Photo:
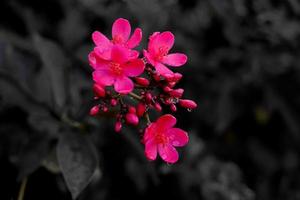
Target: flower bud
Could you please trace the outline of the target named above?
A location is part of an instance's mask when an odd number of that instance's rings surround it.
[[[170,107],[170,108],[172,112],[176,112],[177,110],[177,108],[175,104],[171,104]]]
[[[152,94],[148,92],[145,94],[146,102],[150,103],[152,100]]]
[[[122,123],[119,121],[118,120],[115,124],[115,132],[120,132],[122,128]]]
[[[172,79],[176,82],[177,82],[182,78],[182,74],[178,73],[175,73],[174,75],[174,79]]]
[[[158,82],[162,80],[161,79],[160,75],[156,73],[156,74],[153,75],[154,80]]]
[[[174,81],[174,74],[165,74],[163,75],[167,82],[171,82]]]
[[[190,109],[194,109],[198,106],[197,105],[194,101],[186,99],[180,99],[179,101],[179,105],[185,108]]]
[[[131,113],[135,114],[136,112],[136,108],[132,106],[129,106],[128,111],[130,113]]]
[[[138,117],[142,117],[144,114],[146,110],[146,107],[144,103],[139,103],[137,106],[137,112],[136,113]]]
[[[172,89],[170,87],[166,86],[163,88],[164,91],[168,93],[172,91]]]
[[[178,89],[172,90],[169,94],[173,97],[179,98],[182,97],[182,96],[184,92],[184,90],[180,88]]]
[[[98,97],[105,97],[105,90],[102,86],[98,84],[94,84],[93,87],[94,94]]]
[[[163,111],[162,110],[162,107],[161,106],[157,101],[154,105],[155,110],[159,112]]]
[[[89,114],[92,116],[94,116],[98,114],[99,112],[99,105],[95,105],[97,106],[93,106],[90,110]]]
[[[172,88],[176,85],[176,82],[169,82],[168,85],[171,89]]]
[[[118,101],[117,100],[113,98],[113,100],[112,98],[110,102],[111,106],[113,106],[113,107],[117,105]]]
[[[166,98],[164,101],[166,105],[170,105],[172,102],[171,98]]]
[[[107,106],[103,106],[102,108],[103,112],[108,112],[108,107]]]
[[[128,124],[135,125],[135,126],[139,123],[139,119],[136,114],[132,113],[127,113],[125,116],[126,121]]]
[[[148,79],[141,77],[135,77],[135,79],[136,83],[142,86],[147,87],[150,83]]]

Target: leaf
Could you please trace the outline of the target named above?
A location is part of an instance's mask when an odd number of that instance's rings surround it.
[[[59,141],[57,148],[57,154],[58,162],[60,166],[62,173],[73,199],[76,199],[83,190],[90,182],[98,165],[98,160],[96,152],[94,147],[92,143],[88,139],[85,135],[81,135],[75,132],[73,133],[69,133],[62,135]]]
[[[38,135],[30,139],[29,142],[24,146],[20,155],[19,154],[20,159],[18,162],[19,169],[18,180],[21,180],[26,176],[32,173],[41,166],[43,160],[47,155],[49,151],[50,147],[49,139],[46,137],[42,135]]]
[[[55,103],[61,108],[63,107],[66,101],[66,97],[65,80],[65,70],[68,64],[68,62],[64,54],[64,53],[59,46],[55,43],[36,34],[34,36],[33,34],[33,39],[35,47],[40,55],[43,64],[49,75],[50,80],[52,85],[52,92],[54,96]]]
[[[73,47],[81,42],[84,38],[88,34],[87,25],[82,19],[83,19],[80,11],[76,9],[69,9],[71,10],[67,10],[66,18],[62,20],[59,26],[59,36],[61,37],[61,41],[69,48],[73,48]]]

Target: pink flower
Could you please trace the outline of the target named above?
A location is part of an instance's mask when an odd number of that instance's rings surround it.
[[[138,76],[143,73],[144,69],[144,63],[141,59],[133,58],[132,59],[130,50],[122,46],[118,45],[114,45],[111,50],[109,55],[104,52],[95,50],[89,54],[89,61],[91,65],[95,70],[93,73],[93,80],[98,84],[104,86],[109,86],[113,85],[116,92],[123,94],[127,94],[133,90],[134,86],[133,81],[128,77],[133,77]]]
[[[103,56],[108,55],[109,55],[113,45],[115,44],[123,46],[130,49],[135,47],[138,46],[141,41],[142,37],[142,32],[140,28],[136,28],[134,32],[130,38],[129,38],[131,31],[131,26],[127,19],[119,18],[113,23],[112,30],[112,40],[110,40],[104,35],[101,32],[97,31],[93,32],[92,37],[93,40],[96,46],[95,49],[102,52],[106,52],[107,53]],[[139,53],[136,51],[132,50],[132,54],[137,58]]]
[[[179,159],[178,153],[175,147],[181,147],[187,144],[189,139],[187,133],[181,129],[172,127],[176,124],[176,118],[169,114],[167,114],[160,117],[157,121],[152,123],[146,128],[143,140],[145,144],[145,153],[146,157],[150,160],[155,160],[158,152],[163,160],[168,163],[174,163]]]
[[[174,43],[174,35],[170,32],[166,32],[158,33],[160,32],[155,32],[149,37],[148,51],[144,50],[144,55],[147,59],[149,63],[153,65],[155,67],[159,74],[163,75],[168,74],[173,74],[173,72],[168,68],[165,65],[176,67],[177,67],[181,66],[185,64],[187,60],[187,56],[185,54],[179,53],[174,53],[168,54]]]

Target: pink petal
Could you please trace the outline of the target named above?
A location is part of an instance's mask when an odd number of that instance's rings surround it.
[[[123,70],[125,75],[131,77],[138,76],[143,73],[144,69],[145,66],[143,61],[140,59],[134,59],[136,60],[131,60],[123,65],[122,64]]]
[[[134,85],[131,79],[125,76],[121,77],[119,77],[117,78],[115,83],[114,84],[115,91],[121,94],[127,94],[133,90],[134,86]]]
[[[156,127],[156,123],[152,122],[154,123],[152,123],[145,129],[145,133],[143,139],[143,140],[145,143],[149,140],[153,139],[155,137]]]
[[[119,45],[114,45],[111,52],[111,60],[114,62],[116,62],[120,64],[124,63],[128,61],[131,55],[131,50],[128,49]]]
[[[149,45],[149,52],[156,55],[159,51],[160,48],[165,48],[167,52],[171,49],[174,44],[174,36],[171,32],[167,31],[166,32],[162,32],[164,33],[154,35],[153,39],[150,40]]]
[[[156,36],[160,34],[160,32],[154,32],[149,38],[150,41],[154,40],[156,37]]]
[[[131,27],[129,22],[128,21],[128,20],[122,18],[118,18],[113,24],[112,28],[112,32],[113,40],[117,39],[116,40],[118,44],[124,44],[128,39],[131,31]]]
[[[155,66],[156,65],[156,61],[152,58],[151,54],[149,53],[145,50],[143,50],[143,52],[144,56],[151,65]]]
[[[93,80],[97,83],[104,86],[108,86],[112,85],[115,81],[115,77],[107,70],[97,70],[93,72]]]
[[[147,159],[151,160],[155,160],[157,156],[157,145],[154,140],[155,139],[150,139],[152,140],[148,140],[145,144],[145,154],[147,158]]]
[[[170,144],[159,144],[158,146],[158,150],[159,154],[164,161],[168,163],[172,163],[170,164],[177,162],[179,157],[177,150]]]
[[[94,48],[94,51],[96,55],[104,60],[110,60],[111,58],[111,50],[113,49],[109,48],[105,49],[101,47],[98,46]]]
[[[96,57],[94,56],[96,56],[94,51],[93,51],[89,53],[88,58],[90,66],[92,66],[95,70],[96,68]]]
[[[104,47],[111,46],[111,43],[109,39],[104,35],[100,32],[99,31],[95,31],[94,33],[93,31],[92,38],[94,42],[97,46],[102,46]]]
[[[166,134],[168,137],[172,145],[176,147],[180,147],[184,146],[188,143],[189,139],[187,132],[183,131],[182,129],[176,128],[173,128],[169,129],[166,133]]]
[[[177,120],[176,119],[175,117],[169,114],[166,114],[162,116],[156,121],[157,127],[161,130],[166,130],[171,128],[175,125]]]
[[[129,40],[127,42],[127,47],[129,48],[133,48],[137,46],[138,46],[141,41],[142,37],[142,30],[140,28],[136,28],[133,34]]]
[[[89,55],[88,57],[89,61],[89,63],[95,70],[102,69],[107,69],[109,64],[109,62],[100,58],[99,57],[95,52],[96,51],[92,51]]]
[[[130,53],[130,59],[137,59],[139,56],[139,51],[133,50],[131,50]]]
[[[178,67],[184,65],[187,61],[187,56],[185,54],[179,53],[173,53],[168,55],[163,58],[163,63],[171,66]]]
[[[158,62],[156,62],[155,67],[157,72],[163,76],[166,74],[173,74],[173,73],[169,68],[162,64]]]

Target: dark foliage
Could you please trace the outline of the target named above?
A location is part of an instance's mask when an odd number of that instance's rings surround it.
[[[299,168],[300,136],[300,3],[296,0],[190,0],[47,0],[43,1],[33,0],[1,0],[0,6],[0,174],[3,192],[0,199],[17,199],[22,180],[27,177],[28,181],[24,199],[68,199],[79,196],[81,200],[120,199],[203,199],[207,200],[228,199],[262,199],[266,200],[283,199],[300,199],[300,172]],[[112,22],[119,17],[128,18],[134,26],[141,26],[144,36],[142,46],[146,48],[147,38],[152,32],[170,30],[176,35],[175,49],[189,55],[189,63],[177,71],[185,75],[181,83],[186,90],[186,96],[196,100],[199,106],[194,112],[179,111],[175,114],[179,119],[179,126],[190,133],[190,144],[181,151],[181,158],[177,164],[169,166],[159,160],[152,163],[145,160],[138,130],[128,128],[120,134],[114,133],[112,119],[108,116],[93,118],[87,114],[93,102],[91,71],[87,61],[87,56],[92,47],[91,34],[95,29],[109,35]]]

